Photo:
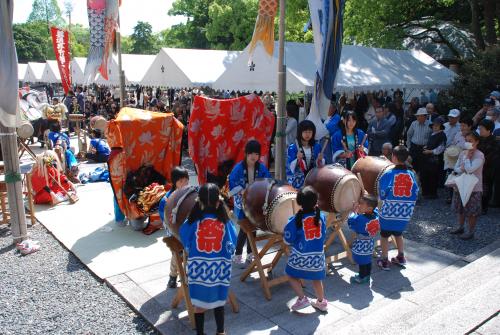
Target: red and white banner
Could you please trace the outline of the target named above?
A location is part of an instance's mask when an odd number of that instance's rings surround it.
[[[51,32],[53,44],[54,51],[57,61],[61,78],[62,85],[65,93],[67,94],[71,87],[70,55],[69,44],[69,35],[67,30],[63,30],[56,27],[51,27]]]

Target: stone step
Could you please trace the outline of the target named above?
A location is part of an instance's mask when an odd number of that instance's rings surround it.
[[[408,334],[413,334],[417,335],[426,334],[464,334],[468,332],[498,311],[500,299],[500,276],[496,275],[495,277],[489,277],[490,281],[486,284],[480,286],[468,293],[464,291],[465,296],[456,301],[441,311],[436,313],[408,331]]]
[[[360,314],[356,313],[346,318],[341,324],[346,325],[337,332],[343,334],[356,334],[360,333],[381,334],[394,332],[398,333],[403,332],[417,325],[462,297],[464,293],[472,291],[486,283],[495,276],[500,276],[500,248],[493,252],[480,258],[476,261],[467,265],[460,269],[447,274],[440,278],[438,273],[433,276],[435,281],[426,281],[427,286],[422,286],[417,282],[412,289],[416,291],[398,293],[393,297],[394,301],[389,303],[374,304]]]

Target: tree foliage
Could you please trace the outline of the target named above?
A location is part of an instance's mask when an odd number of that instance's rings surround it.
[[[60,26],[64,25],[64,21],[61,15],[61,11],[58,5],[57,0],[34,0],[32,7],[32,11],[29,16],[27,22],[37,22],[42,21],[53,25]]]
[[[131,38],[132,46],[131,52],[135,54],[154,54],[158,52],[159,48],[158,44],[156,42],[156,38],[152,31],[152,25],[146,22],[139,21],[135,27],[134,26],[134,31],[130,38]]]
[[[440,104],[438,107],[442,110],[448,110],[451,108],[459,108],[472,117],[482,105],[482,100],[493,90],[498,90],[498,78],[500,78],[500,47],[494,47],[483,52],[479,52],[476,58],[465,61],[461,67],[458,75],[453,82],[453,86],[449,93],[441,96],[439,100]]]
[[[37,28],[38,23],[24,23],[20,24],[13,24],[13,31],[17,54],[19,63],[36,62],[41,62],[45,61],[46,49],[46,33],[44,32],[42,26],[42,32],[40,32],[40,28]]]
[[[175,43],[181,43],[183,47],[190,48],[206,49],[210,48],[210,44],[206,36],[206,27],[209,21],[208,16],[209,7],[213,0],[175,0],[172,5],[172,7],[167,14],[174,16],[181,15],[187,17],[187,22],[172,26],[170,31],[171,37],[175,37],[177,39]]]

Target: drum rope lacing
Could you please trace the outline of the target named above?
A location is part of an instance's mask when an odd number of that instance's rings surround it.
[[[265,221],[267,227],[269,231],[273,231],[271,223],[271,215],[268,215],[268,213],[273,213],[274,211],[274,207],[281,202],[282,199],[285,198],[285,200],[291,198],[296,198],[297,193],[294,191],[289,191],[278,195],[275,199],[273,199],[269,206],[266,207],[270,209],[268,211],[264,213]]]
[[[275,179],[274,181],[273,179],[268,185],[266,189],[266,191],[265,200],[262,208],[264,216],[267,216],[268,201],[269,199],[270,192],[272,188],[276,183]]]
[[[171,225],[173,226],[176,221],[177,213],[183,201],[191,194],[195,192],[198,192],[198,187],[193,186],[189,186],[189,190],[183,195],[180,197],[175,206],[172,210],[172,220]],[[168,218],[166,215],[165,219],[168,220]]]

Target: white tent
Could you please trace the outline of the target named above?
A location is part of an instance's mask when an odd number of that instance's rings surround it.
[[[119,73],[118,60],[116,55],[113,55],[108,65],[108,80],[106,80],[99,74],[101,73],[98,74],[95,81],[94,81],[90,83],[95,83],[100,85],[109,86],[118,86],[120,85],[119,80]],[[127,83],[127,78],[125,73],[125,83]]]
[[[61,78],[58,66],[57,61],[53,60],[47,60],[44,68],[43,73],[41,80],[42,82],[47,83],[61,83]]]
[[[152,63],[141,82],[145,85],[177,87],[189,87],[203,85],[211,85],[228,67],[238,56],[241,52],[234,51],[212,50],[188,49],[162,48]]]
[[[71,63],[72,84],[82,85],[84,82],[84,71],[86,62],[86,58],[84,57],[74,57]]]
[[[24,80],[25,82],[34,83],[41,82],[41,81],[45,66],[45,63],[28,62],[26,73]]]
[[[26,64],[18,63],[18,80],[22,82],[24,82],[27,70],[28,65]]]
[[[140,84],[146,73],[151,66],[156,56],[154,55],[125,54],[124,54],[122,54],[122,65],[128,84]]]
[[[455,74],[428,56],[418,51],[403,51],[369,48],[358,46],[343,45],[338,75],[336,79],[336,91],[351,91],[399,88],[441,88],[450,86]],[[278,86],[278,46],[276,42],[273,57],[268,57],[261,46],[257,47],[253,57],[254,65],[249,66],[248,46],[243,52],[212,86],[217,89],[253,90],[276,91]],[[313,44],[288,42],[285,44],[286,84],[286,90],[290,92],[297,92],[312,88],[314,84],[315,72],[315,57]]]

